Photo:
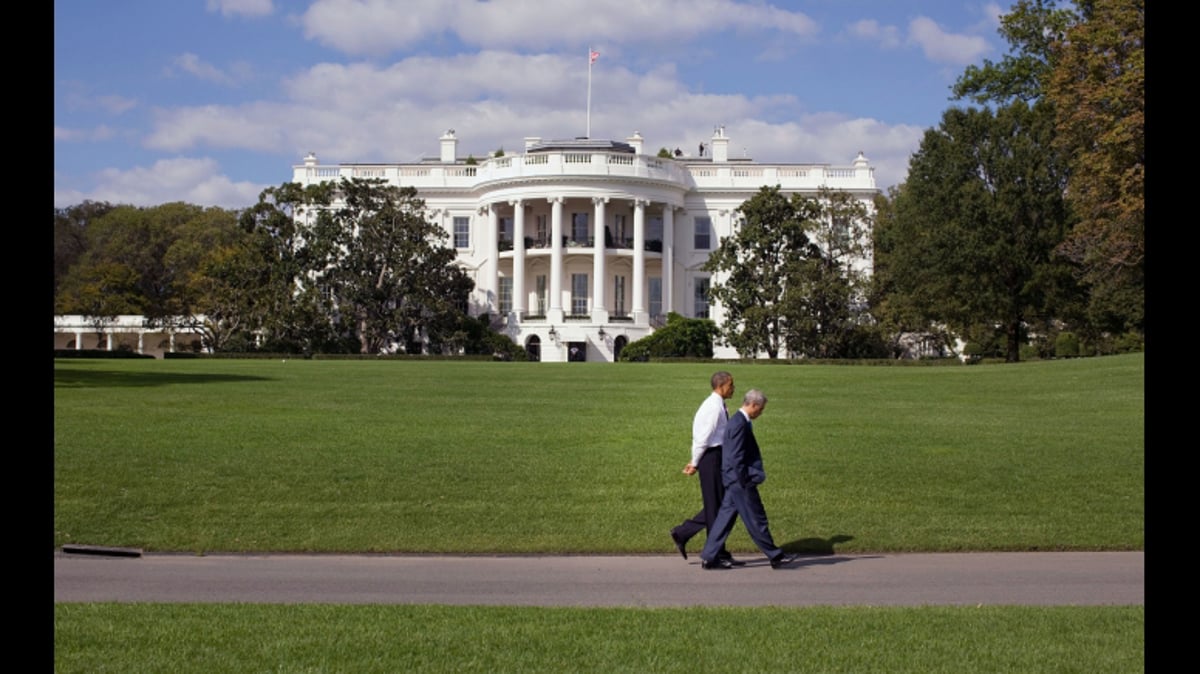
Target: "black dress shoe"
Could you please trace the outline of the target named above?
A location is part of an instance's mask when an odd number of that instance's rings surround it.
[[[719,558],[712,561],[702,560],[701,565],[702,569],[709,570],[720,570],[731,569],[735,566],[730,561],[726,559]]]
[[[685,541],[681,540],[673,530],[670,533],[670,534],[675,546],[684,559],[687,560],[688,556],[685,547]]]
[[[796,559],[796,555],[790,555],[785,553],[781,553],[775,557],[770,559],[770,565],[772,569],[779,569],[794,561]]]
[[[732,566],[738,567],[747,565],[745,561],[735,559],[731,556],[722,556],[718,558],[728,561]]]

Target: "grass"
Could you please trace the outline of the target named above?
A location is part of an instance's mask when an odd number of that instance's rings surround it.
[[[691,415],[706,391],[713,364],[655,364],[190,360],[166,361],[59,360],[55,367],[55,543],[131,546],[151,551],[234,552],[669,553],[666,530],[700,507],[697,481],[679,473],[688,456]],[[777,541],[794,552],[846,552],[1143,549],[1144,540],[1144,355],[975,367],[731,366],[739,392],[761,387],[771,399],[756,427],[769,477],[762,491]],[[734,552],[755,550],[742,528],[735,528],[729,543]]]
[[[673,554],[665,530],[700,507],[696,479],[683,477],[693,413],[714,365],[304,361],[58,361],[54,373],[54,542],[137,547],[150,551],[235,552],[564,552]],[[55,672],[566,672],[788,671],[793,672],[1144,672],[1144,607],[849,607],[673,609],[106,603],[54,605]],[[762,491],[776,539],[794,552],[1144,549],[1144,355],[1137,355],[977,367],[892,367],[728,365],[740,391],[762,387],[771,401],[756,425],[769,477]],[[744,530],[735,527],[730,549],[754,554]]]
[[[622,609],[415,606],[59,604],[55,608],[56,648],[53,671],[59,672],[325,672],[630,672],[763,671],[849,673],[1074,672],[1126,674],[1144,669],[1144,607],[873,607]]]

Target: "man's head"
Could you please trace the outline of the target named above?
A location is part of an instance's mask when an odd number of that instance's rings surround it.
[[[767,398],[761,390],[755,389],[750,389],[744,396],[741,408],[751,420],[756,419],[762,412],[767,402]]]
[[[734,384],[732,375],[726,371],[718,371],[712,375],[711,382],[712,390],[720,395],[723,399],[728,399],[732,397],[734,390]]]

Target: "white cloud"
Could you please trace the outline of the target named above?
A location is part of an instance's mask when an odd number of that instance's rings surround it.
[[[567,139],[587,132],[586,71],[572,58],[555,55],[522,56],[495,51],[440,59],[413,57],[389,66],[320,64],[284,83],[289,101],[228,106],[213,105],[156,110],[154,131],[143,140],[149,148],[178,153],[203,146],[252,150],[280,156],[279,183],[288,179],[290,165],[312,150],[325,162],[399,162],[438,155],[438,138],[447,127],[457,129],[460,155],[481,157],[498,148],[521,151],[526,135]],[[730,156],[740,156],[744,146],[754,160],[849,164],[860,149],[881,167],[877,174],[881,187],[899,180],[906,168],[908,148],[916,147],[923,130],[903,125],[890,127],[878,121],[848,119],[835,115],[803,115],[804,105],[793,95],[757,96],[690,92],[678,79],[674,66],[666,64],[641,75],[615,65],[594,85],[590,135],[621,140],[640,130],[651,154],[661,146],[693,153],[700,140],[709,141],[714,125],[725,124],[734,140]],[[431,81],[443,82],[439,87],[422,86]],[[637,100],[636,115],[628,106]],[[767,119],[790,121],[770,124]]]
[[[137,101],[134,99],[113,95],[108,95],[104,96],[99,96],[94,99],[94,103],[98,106],[111,114],[119,115],[132,109],[137,106]]]
[[[990,49],[986,40],[978,36],[946,33],[934,21],[926,17],[919,17],[909,22],[908,41],[918,45],[922,50],[926,58],[934,62],[952,65],[966,65],[974,63]]]
[[[900,32],[898,28],[890,25],[883,25],[875,20],[860,20],[850,25],[846,31],[852,36],[874,42],[885,48],[895,48],[901,45]]]
[[[201,60],[199,56],[193,53],[183,53],[174,59],[174,66],[187,73],[205,81],[227,86],[235,85],[238,78],[221,70],[215,66]],[[245,77],[244,71],[238,74]]]
[[[116,133],[112,128],[106,125],[99,125],[90,129],[77,129],[62,127],[55,124],[54,131],[54,140],[66,142],[87,141],[101,141],[108,140],[114,137]]]
[[[977,32],[994,34],[999,29],[1001,21],[1001,17],[1008,13],[1012,9],[1002,7],[998,4],[994,3],[988,3],[981,9],[982,19],[972,28]]]
[[[257,185],[247,182],[234,182],[220,173],[217,162],[208,158],[178,158],[158,160],[152,167],[137,167],[130,169],[106,169],[97,174],[95,187],[85,191],[72,188],[56,188],[55,205],[61,207],[81,202],[86,199],[139,206],[149,206],[178,201],[208,206],[213,205],[228,208],[242,208],[254,203],[265,185]]]
[[[649,45],[666,39],[687,41],[697,36],[725,30],[783,33],[793,37],[811,38],[819,31],[816,23],[804,14],[761,3],[735,2],[731,0],[643,0],[635,4],[624,0],[556,0],[552,2],[529,2],[525,0],[493,0],[484,3],[471,0],[410,0],[401,4],[384,0],[316,0],[300,18],[306,37],[349,54],[378,56],[451,33],[467,44],[487,49],[514,49],[597,46],[601,44],[639,42]]]
[[[274,10],[272,0],[206,0],[206,9],[210,12],[218,12],[224,17],[237,16],[246,16],[253,17],[270,15]]]

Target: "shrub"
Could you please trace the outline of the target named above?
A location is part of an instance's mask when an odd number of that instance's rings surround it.
[[[653,358],[697,358],[708,359],[713,357],[713,341],[717,334],[716,323],[710,319],[687,318],[673,312],[668,315],[666,325],[644,338],[632,342],[622,349],[618,360],[629,362],[645,362]]]
[[[1078,357],[1080,354],[1080,340],[1073,332],[1060,332],[1055,341],[1055,357],[1060,358],[1065,358]]]

